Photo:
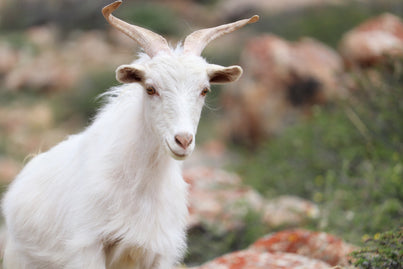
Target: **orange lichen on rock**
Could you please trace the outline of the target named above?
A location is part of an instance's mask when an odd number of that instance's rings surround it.
[[[322,261],[308,258],[303,256],[289,253],[271,253],[267,252],[263,253],[255,250],[249,249],[248,250],[238,251],[225,255],[194,269],[269,269],[320,269],[330,269],[331,266]]]
[[[333,268],[338,265],[343,266],[348,266],[347,258],[349,253],[355,249],[355,247],[330,234],[299,229],[287,230],[269,235],[258,240],[246,250],[238,251],[224,255],[193,269],[291,269],[328,269]]]
[[[272,235],[269,235],[256,241],[251,247],[251,249],[270,252],[282,252],[293,253],[321,260],[331,265],[347,265],[348,263],[347,257],[355,248],[355,247],[332,235],[321,232],[316,232],[300,229],[288,230],[279,232]]]

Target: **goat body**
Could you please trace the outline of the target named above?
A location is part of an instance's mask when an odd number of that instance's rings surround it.
[[[195,143],[194,138],[206,94],[210,83],[235,81],[243,72],[239,66],[223,67],[209,64],[198,55],[191,53],[192,41],[175,50],[168,49],[152,43],[142,45],[147,53],[131,64],[117,68],[117,79],[125,84],[115,88],[106,94],[109,100],[89,127],[81,133],[70,137],[46,152],[38,155],[30,161],[13,182],[3,200],[3,212],[6,220],[7,236],[4,263],[6,269],[53,269],[57,268],[72,269],[141,269],[170,269],[182,258],[185,248],[185,233],[187,213],[187,186],[181,175],[181,161],[192,153]],[[115,10],[121,2],[115,2],[104,9],[107,19],[113,24],[117,19],[110,16],[110,7]],[[140,27],[143,41],[154,34]],[[136,33],[133,38],[138,42]]]

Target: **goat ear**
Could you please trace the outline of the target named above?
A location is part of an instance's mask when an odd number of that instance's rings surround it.
[[[145,78],[145,73],[144,69],[140,66],[136,65],[122,65],[117,68],[116,73],[116,78],[119,82],[124,83],[133,83],[137,82],[139,83],[144,82]]]
[[[243,71],[241,67],[239,66],[233,66],[225,67],[218,65],[210,64],[207,70],[208,76],[211,84],[212,83],[227,83],[235,81],[241,76]]]

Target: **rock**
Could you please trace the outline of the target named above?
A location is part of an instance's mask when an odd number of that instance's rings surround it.
[[[78,82],[78,72],[69,66],[55,51],[49,50],[41,53],[37,56],[26,54],[16,67],[8,73],[5,79],[5,87],[12,90],[17,90],[26,88],[31,89],[53,91],[51,90],[67,89],[72,87]]]
[[[61,125],[55,129],[55,125],[54,112],[49,103],[42,102],[32,105],[25,103],[18,103],[16,102],[0,108],[0,137],[6,137],[5,141],[4,154],[8,156],[13,156],[12,162],[20,165],[9,166],[10,162],[6,162],[6,168],[0,168],[0,169],[9,176],[0,176],[2,180],[8,182],[12,180],[21,167],[23,161],[26,163],[32,156],[51,147],[67,136],[66,127]],[[10,167],[19,167],[11,170],[13,173],[4,171],[10,171]]]
[[[340,51],[347,66],[371,66],[380,62],[389,57],[403,56],[403,21],[398,17],[388,13],[386,13],[368,20],[349,31],[343,36],[339,46]]]
[[[51,128],[54,123],[53,112],[49,104],[44,102],[30,106],[25,104],[11,105],[7,107],[0,108],[0,114],[4,116],[0,118],[0,126],[5,134],[10,137],[18,133],[22,133],[28,130],[32,131],[33,130],[47,129]]]
[[[251,211],[262,217],[262,222],[272,228],[285,227],[294,227],[313,219],[319,217],[319,209],[317,205],[309,201],[293,196],[282,196],[269,200],[265,198],[255,190],[243,183],[241,178],[235,174],[227,172],[217,168],[197,167],[185,169],[184,176],[185,180],[190,184],[189,193],[189,229],[200,226],[213,227],[218,230],[224,232],[239,230],[245,226],[244,219]]]
[[[40,104],[39,102],[38,104],[34,105],[26,115],[26,119],[30,127],[30,128],[37,129],[41,129],[45,130],[51,128],[51,127],[54,123],[54,117],[53,112],[49,104],[45,103]]]
[[[265,223],[270,227],[274,228],[281,227],[294,227],[299,225],[309,220],[317,219],[319,216],[319,207],[314,203],[304,199],[298,197],[292,196],[281,196],[274,199],[267,201],[264,206],[263,221]]]
[[[238,17],[243,15],[243,13],[247,13],[251,11],[259,11],[259,13],[271,13],[269,14],[298,10],[298,9],[307,8],[320,5],[329,4],[338,4],[344,2],[343,0],[286,0],[278,1],[256,0],[242,1],[244,0],[225,0],[220,2],[219,7],[220,13],[227,17]]]
[[[19,90],[24,89],[40,91],[57,91],[70,89],[76,86],[92,72],[101,71],[108,69],[112,70],[132,57],[131,49],[134,45],[132,40],[130,50],[125,42],[108,42],[108,33],[94,30],[83,33],[76,32],[66,37],[61,38],[60,34],[54,26],[48,25],[27,29],[22,35],[26,42],[18,50],[11,47],[8,40],[0,40],[0,75],[4,75],[4,85],[7,90]]]
[[[13,69],[18,61],[18,54],[16,50],[11,47],[11,45],[6,42],[2,41],[4,42],[0,42],[0,75],[2,75],[8,72]]]
[[[198,145],[196,149],[183,165],[185,169],[199,166],[200,162],[205,166],[213,168],[217,168],[224,167],[234,156],[230,155],[230,153],[227,149],[224,142],[216,140],[211,140],[199,145]]]
[[[331,266],[321,261],[294,254],[286,253],[277,253],[261,252],[249,249],[247,250],[239,251],[227,254],[203,265],[191,269],[330,269]]]
[[[309,231],[300,229],[295,230],[286,230],[266,236],[258,240],[245,250],[238,251],[224,255],[193,269],[268,269],[325,269],[336,268],[332,266],[348,266],[348,254],[357,248],[330,234]]]
[[[41,26],[35,26],[30,28],[26,31],[26,35],[29,42],[30,42],[37,47],[41,49],[50,49],[54,48],[57,44],[58,37],[60,34],[56,26],[50,25],[45,25]]]
[[[242,54],[241,63],[246,72],[236,87],[224,91],[222,98],[222,103],[225,110],[225,122],[222,123],[225,136],[244,144],[256,145],[261,141],[273,135],[280,133],[282,129],[302,116],[310,114],[310,108],[314,105],[323,103],[345,95],[346,91],[340,82],[340,78],[343,74],[343,63],[341,57],[331,48],[311,38],[303,38],[297,42],[290,42],[271,34],[267,34],[251,39],[246,45]]]
[[[248,214],[249,210],[259,211],[263,208],[264,199],[254,190],[250,187],[243,185],[241,179],[237,175],[218,169],[214,169],[203,167],[197,167],[185,170],[184,177],[190,186],[189,191],[189,211],[190,215],[189,220],[189,228],[206,225],[209,227],[214,227],[221,231],[229,231],[243,227],[243,223],[244,217]]]
[[[6,158],[0,157],[0,183],[3,184],[7,184],[11,182],[15,177],[21,169],[21,165],[17,162],[14,160],[10,158]],[[0,245],[1,247],[1,242],[0,240]],[[0,251],[2,248],[0,247]]]
[[[293,253],[316,259],[321,260],[333,266],[339,265],[346,266],[348,265],[348,254],[357,248],[356,247],[345,242],[339,238],[329,234],[321,232],[316,232],[300,229],[293,230],[287,230],[272,234],[258,240],[249,248],[251,249],[259,251],[275,253]]]

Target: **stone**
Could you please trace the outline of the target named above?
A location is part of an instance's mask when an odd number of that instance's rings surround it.
[[[400,17],[387,13],[386,13],[370,19],[366,21],[344,34],[339,45],[339,49],[345,62],[348,67],[357,66],[365,67],[374,65],[390,57],[403,57],[403,22]]]
[[[246,71],[236,86],[224,91],[221,99],[225,114],[225,120],[222,124],[223,135],[241,144],[256,146],[262,141],[273,136],[281,133],[283,129],[298,120],[311,114],[311,108],[315,105],[322,104],[347,95],[347,91],[341,82],[344,74],[344,68],[342,59],[335,50],[312,38],[302,38],[296,42],[291,42],[272,34],[263,34],[248,41],[242,53],[241,64]]]
[[[332,267],[331,266],[321,261],[305,257],[300,255],[288,253],[277,253],[261,252],[250,249],[246,250],[234,252],[215,259],[212,261],[198,267],[191,269],[269,269],[329,269]]]
[[[276,253],[293,253],[316,259],[321,260],[333,266],[339,265],[346,266],[348,265],[348,254],[357,249],[356,247],[345,242],[336,236],[322,232],[317,232],[300,229],[296,229],[294,230],[287,230],[268,235],[256,241],[250,248],[257,251]]]

